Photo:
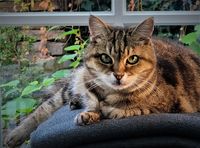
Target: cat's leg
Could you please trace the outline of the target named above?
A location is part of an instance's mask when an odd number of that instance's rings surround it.
[[[99,122],[100,120],[100,119],[99,102],[96,96],[88,91],[86,94],[87,97],[83,99],[86,106],[86,108],[84,112],[82,112],[76,116],[74,120],[77,125],[87,125]]]
[[[25,119],[20,125],[10,132],[6,138],[5,139],[5,144],[9,147],[15,147],[22,144],[26,139],[28,139],[32,131],[36,129],[39,124],[44,121],[50,116],[51,116],[53,112],[54,112],[63,105],[63,100],[61,97],[61,90],[54,95],[54,96],[50,98],[39,106],[36,110]]]
[[[179,106],[181,107],[179,107],[182,113],[183,112],[188,113],[192,113],[197,112],[198,108],[197,110],[196,106],[192,105],[192,104],[188,99],[187,97],[183,97],[183,96],[177,99],[180,99],[178,100],[179,102]]]
[[[131,116],[147,115],[150,114],[152,111],[150,109],[143,107],[145,108],[137,107],[124,107],[118,108],[110,106],[104,102],[100,102],[100,106],[102,114],[104,117],[112,119],[117,118],[123,118]]]

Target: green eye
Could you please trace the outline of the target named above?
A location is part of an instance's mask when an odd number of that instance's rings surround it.
[[[105,55],[104,53],[100,55],[100,59],[102,63],[107,64],[112,64],[112,60],[111,57],[106,54]]]
[[[136,55],[134,55],[130,56],[127,60],[127,63],[129,64],[133,64],[131,65],[138,63],[139,59],[140,58]]]

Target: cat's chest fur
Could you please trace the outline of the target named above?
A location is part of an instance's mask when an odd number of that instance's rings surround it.
[[[72,82],[73,85],[72,90],[74,94],[80,94],[83,103],[85,103],[87,107],[90,106],[90,101],[93,95],[94,96],[96,97],[98,102],[97,105],[100,111],[103,115],[104,117],[109,118],[113,118],[118,115],[119,117],[124,112],[125,112],[130,115],[134,113],[129,113],[131,110],[131,112],[136,108],[143,108],[142,112],[146,112],[147,115],[150,112],[149,109],[154,108],[153,111],[155,112],[159,112],[170,111],[170,107],[166,106],[170,100],[165,98],[166,96],[169,97],[169,95],[168,91],[158,90],[157,88],[158,86],[157,81],[152,85],[148,86],[150,85],[145,86],[140,89],[134,91],[130,88],[126,90],[114,90],[106,86],[101,86],[95,85],[93,81],[89,81],[92,79],[90,79],[88,71],[83,67],[82,67],[77,70],[76,71],[77,76],[75,76]],[[140,111],[135,111],[139,116],[141,111],[139,110]]]

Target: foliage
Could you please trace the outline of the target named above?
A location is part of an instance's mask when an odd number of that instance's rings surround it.
[[[38,2],[39,2],[39,7],[41,10],[48,11],[55,11],[53,10],[59,11],[57,10],[64,11],[109,11],[111,8],[111,0],[103,0],[99,1],[89,0],[79,0],[69,1],[51,0],[36,0],[38,1],[32,0],[14,0],[14,10],[17,11],[24,12],[28,12],[37,10],[36,7],[37,7],[35,3]]]
[[[14,0],[14,9],[15,11],[26,12],[30,11],[33,7],[34,9],[35,4],[35,0]],[[42,10],[47,11],[53,11],[55,9],[52,2],[50,1],[52,0],[40,0],[39,6]]]
[[[4,122],[4,127],[7,127],[7,123],[11,120],[17,120],[19,117],[24,116],[29,114],[36,108],[39,103],[38,100],[36,102],[36,98],[34,98],[32,94],[35,92],[40,90],[47,86],[51,85],[58,79],[65,77],[69,75],[70,71],[69,69],[64,69],[66,70],[61,70],[57,71],[50,76],[51,77],[46,77],[39,80],[35,80],[31,82],[27,83],[28,82],[23,80],[25,79],[18,79],[8,82],[4,84],[0,85],[0,89],[3,90],[3,97],[5,98],[9,98],[9,96],[13,96],[10,94],[15,94],[11,100],[3,103],[3,105],[1,109],[2,113],[2,118]],[[81,38],[80,29],[75,29],[73,28],[59,35],[57,38],[58,39],[66,38],[68,35],[70,40],[72,35],[73,35],[75,40],[74,39],[74,44],[69,46],[64,49],[66,53],[66,54],[62,56],[58,62],[58,63],[62,63],[68,61],[72,61],[68,68],[76,68],[80,63],[81,62],[84,49],[88,41]],[[2,31],[3,35],[1,38],[1,42],[7,43],[8,42],[12,44],[3,44],[7,47],[0,47],[3,49],[11,54],[10,59],[14,57],[12,56],[17,56],[19,57],[16,59],[21,59],[22,55],[18,56],[18,51],[17,45],[20,41],[24,40],[29,39],[17,30],[18,28],[4,28],[8,30]],[[13,48],[17,51],[17,55],[13,55]],[[48,30],[50,31],[52,30],[57,27],[53,27]],[[4,55],[8,55],[5,53],[1,54]]]
[[[58,70],[60,71],[56,71],[56,72],[52,74],[52,76],[54,79],[58,79],[63,78],[69,75],[70,71],[68,70]]]
[[[19,64],[25,60],[26,60],[25,56],[29,51],[31,48],[32,43],[35,41],[35,38],[30,36],[28,36],[22,33],[19,27],[1,27],[0,30],[0,35],[1,33],[0,40],[0,64],[19,63]]]
[[[34,2],[34,0],[31,0],[31,2],[24,2],[24,0],[14,0],[14,2],[15,8],[14,6],[16,12],[17,10],[18,9],[19,9],[20,13],[21,12],[29,11],[29,7],[32,6],[33,6]],[[20,8],[16,8],[18,7]]]
[[[13,10],[17,12],[22,12],[41,11],[50,11],[48,12],[55,11],[109,11],[111,8],[111,0],[103,0],[99,1],[87,0],[76,0],[72,1],[48,0],[14,0],[14,5]]]
[[[195,27],[195,31],[188,34],[182,37],[181,37],[180,41],[185,44],[188,45],[188,46],[199,54],[200,54],[200,25],[196,25]]]
[[[24,88],[20,88],[20,81],[18,80],[14,80],[4,84],[0,85],[1,90],[2,89],[6,89],[5,93],[2,95],[7,96],[14,92],[18,94],[13,100],[7,102],[3,105],[1,109],[2,115],[2,120],[3,118],[5,125],[3,126],[7,127],[7,124],[9,120],[15,120],[20,116],[28,115],[30,113],[37,107],[38,103],[35,98],[32,97],[32,93],[42,89],[43,88],[52,85],[56,80],[61,78],[66,77],[69,75],[69,70],[61,70],[52,74],[51,77],[47,78],[44,78],[43,81],[39,82],[40,81],[33,81],[27,84]]]
[[[110,11],[111,7],[111,0],[103,0],[99,1],[89,0],[83,0],[80,5],[80,11]]]
[[[83,40],[81,36],[80,29],[76,29],[72,28],[72,29],[68,31],[61,34],[58,38],[60,38],[67,35],[73,35],[71,34],[75,35],[75,40],[74,44],[63,49],[65,50],[67,54],[66,54],[60,58],[61,59],[57,62],[59,63],[63,63],[67,61],[72,61],[72,63],[68,66],[71,68],[76,68],[80,63],[83,57],[82,58],[84,50],[87,45],[88,41],[89,40]]]
[[[44,78],[41,80],[35,80],[29,83],[26,83],[24,87],[21,87],[21,84],[25,82],[24,81],[19,79],[11,81],[7,83],[0,85],[0,88],[4,90],[5,91],[2,91],[5,98],[9,96],[14,93],[16,94],[12,100],[5,103],[2,108],[2,118],[4,121],[4,123],[6,123],[10,120],[15,119],[15,120],[20,116],[27,115],[33,111],[37,106],[38,102],[31,94],[42,89],[47,86],[51,85],[58,79],[65,77],[69,75],[70,71],[69,69],[64,69],[66,70],[61,70],[57,71],[54,73],[49,77]],[[58,63],[62,63],[68,61],[72,61],[68,68],[76,68],[80,63],[81,62],[84,49],[88,41],[81,38],[80,29],[73,29],[72,27],[72,29],[63,33],[56,38],[60,39],[70,35],[74,35],[75,36],[75,40],[74,44],[65,48],[66,54],[59,59]],[[49,31],[55,28],[57,27],[53,27],[49,29]]]
[[[129,11],[133,11],[131,10],[137,11],[141,11],[141,6],[143,10],[146,11],[166,11],[183,10],[198,10],[199,8],[199,1],[197,0],[186,0],[182,1],[178,0],[168,0],[170,1],[162,0],[133,0],[135,1],[130,0],[126,0],[127,4],[127,7]],[[130,9],[130,5],[131,3],[134,7],[134,9]],[[140,3],[142,3],[142,6],[141,5],[140,7]]]

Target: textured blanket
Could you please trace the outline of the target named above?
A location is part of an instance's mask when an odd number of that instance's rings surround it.
[[[109,147],[122,148],[156,148],[161,147],[200,148],[200,113],[192,114],[155,114],[143,116],[139,116],[131,117],[123,119],[112,119],[102,120],[100,123],[86,126],[78,126],[74,124],[74,116],[82,110],[70,111],[68,106],[64,106],[59,110],[50,118],[39,126],[36,131],[31,134],[31,147],[34,148],[101,148]]]

